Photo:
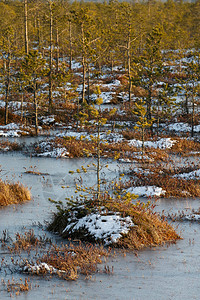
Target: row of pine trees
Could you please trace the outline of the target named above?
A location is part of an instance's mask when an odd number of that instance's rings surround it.
[[[86,92],[89,88],[89,80],[91,75],[98,77],[105,65],[113,72],[115,65],[122,65],[128,83],[126,87],[130,103],[134,87],[141,87],[144,91],[142,100],[146,108],[145,113],[147,119],[151,124],[152,116],[152,102],[155,95],[154,91],[156,83],[169,77],[168,70],[164,66],[164,60],[175,59],[169,55],[171,49],[174,56],[177,50],[177,60],[187,55],[187,50],[199,51],[200,44],[200,1],[192,2],[175,2],[171,0],[164,2],[157,1],[137,2],[120,2],[113,0],[106,2],[72,2],[61,0],[53,1],[25,0],[23,1],[0,1],[0,41],[1,63],[0,67],[2,91],[5,102],[5,125],[8,121],[8,115],[9,101],[16,97],[22,102],[27,94],[31,97],[34,108],[36,135],[38,126],[37,121],[38,105],[44,101],[49,113],[54,111],[53,91],[59,86],[64,87],[68,81],[72,81],[74,60],[80,63],[82,75],[81,80],[82,90],[78,100],[82,103],[89,101],[89,92],[87,97]],[[186,79],[197,81],[199,77],[199,67],[193,64],[189,70]],[[170,90],[169,79],[160,96],[160,103],[168,101],[170,106]],[[41,90],[47,88],[46,96],[41,95]]]

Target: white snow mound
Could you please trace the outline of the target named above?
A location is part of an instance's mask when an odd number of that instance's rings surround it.
[[[100,239],[101,240],[107,245],[114,243],[116,243],[118,240],[122,235],[123,234],[127,234],[130,228],[134,226],[134,224],[129,216],[124,218],[116,214],[108,215],[101,215],[98,213],[94,213],[92,214],[88,215],[80,219],[79,219],[77,223],[72,223],[66,227],[63,231],[64,232],[69,231],[67,232],[72,233],[82,228],[83,228],[87,229],[89,234],[91,234],[96,240]]]

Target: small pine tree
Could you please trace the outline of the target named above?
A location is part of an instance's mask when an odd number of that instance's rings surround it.
[[[144,151],[145,133],[145,129],[151,126],[154,120],[155,119],[148,120],[147,115],[147,110],[145,106],[145,101],[141,99],[139,101],[135,103],[135,108],[132,112],[133,114],[138,116],[138,120],[136,124],[135,129],[139,129],[141,131],[142,147],[142,158],[144,155]]]

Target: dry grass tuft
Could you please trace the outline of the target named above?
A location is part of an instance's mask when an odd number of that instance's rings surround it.
[[[10,248],[9,246],[8,248],[10,252],[19,252],[22,250],[29,251],[36,247],[45,247],[49,242],[51,245],[51,240],[47,238],[45,237],[47,236],[41,237],[42,236],[36,237],[34,232],[33,230],[29,230],[29,231],[24,232],[24,234],[16,233],[15,240]]]
[[[180,239],[180,237],[176,232],[174,228],[165,220],[161,218],[158,214],[154,212],[154,208],[153,205],[143,204],[145,203],[137,202],[135,206],[132,202],[128,201],[115,200],[109,203],[109,209],[119,212],[124,216],[130,216],[132,220],[135,225],[130,229],[128,233],[118,240],[116,246],[119,247],[137,250],[141,249],[145,247],[149,247],[161,245],[167,242],[171,242],[175,243],[177,239]]]
[[[15,293],[16,296],[20,295],[21,292],[28,292],[31,287],[31,284],[29,283],[29,279],[25,278],[24,284],[23,282],[21,278],[20,277],[20,282],[16,282],[13,277],[12,280],[8,280],[7,285],[6,283],[3,279],[2,282],[7,288],[7,292],[11,293]]]
[[[0,206],[6,206],[12,204],[22,203],[23,202],[31,199],[31,195],[30,192],[27,187],[24,186],[20,183],[15,183],[3,182],[1,179],[0,182]]]
[[[57,274],[64,279],[69,280],[75,280],[79,277],[79,273],[87,276],[91,274],[96,273],[98,269],[98,264],[102,263],[102,257],[105,257],[109,255],[109,252],[102,247],[97,247],[91,244],[83,246],[80,242],[78,245],[73,245],[72,243],[69,245],[64,245],[60,247],[53,245],[47,253],[43,255],[40,260],[57,269],[58,270]]]
[[[3,141],[4,140],[0,141],[0,150],[3,151],[17,151],[22,149],[22,146],[19,144],[15,142]]]
[[[36,236],[33,230],[22,233],[16,233],[15,237],[15,241],[11,241],[11,244],[7,245],[2,240],[2,245],[8,249],[12,253],[12,257],[11,261],[14,265],[19,267],[21,271],[34,275],[45,276],[45,275],[50,276],[54,275],[66,280],[77,280],[81,273],[86,276],[96,273],[99,269],[99,264],[105,262],[105,258],[111,255],[111,249],[105,249],[101,246],[97,246],[90,244],[83,244],[80,242],[75,244],[70,241],[66,244],[57,245],[52,243],[50,239],[46,238],[46,236]],[[8,286],[11,291],[21,291],[29,286],[26,279],[24,284],[14,284],[9,283]],[[105,266],[106,273],[110,275],[111,271],[107,268]],[[30,260],[30,253],[35,254],[33,255],[34,259]],[[23,252],[23,260],[18,259],[18,255],[20,259]],[[28,258],[24,258],[27,252]]]
[[[175,140],[177,140],[177,141],[172,147],[170,151],[170,152],[174,154],[177,153],[182,155],[183,156],[187,156],[188,152],[195,151],[200,151],[200,143],[195,141],[184,138],[180,138]]]

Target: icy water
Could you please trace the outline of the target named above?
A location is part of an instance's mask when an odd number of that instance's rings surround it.
[[[200,291],[200,224],[194,223],[181,222],[174,224],[183,238],[174,245],[166,245],[162,247],[142,250],[137,256],[132,253],[126,253],[126,256],[119,252],[113,258],[109,258],[105,265],[114,266],[114,273],[111,275],[100,273],[95,274],[89,281],[82,277],[75,282],[64,281],[56,278],[48,279],[30,276],[32,288],[28,293],[22,293],[16,298],[29,300],[34,299],[120,299],[134,300],[149,299],[155,300],[166,299],[199,299]],[[74,170],[88,163],[88,160],[82,159],[60,159],[28,157],[18,153],[6,153],[0,155],[0,164],[2,168],[1,175],[2,179],[11,179],[22,182],[26,185],[31,188],[33,199],[29,202],[22,205],[15,205],[0,209],[0,237],[5,228],[12,237],[15,233],[33,228],[36,234],[43,235],[45,231],[48,236],[56,237],[37,225],[39,223],[44,224],[44,220],[48,221],[54,208],[53,204],[49,202],[48,198],[63,200],[66,196],[70,196],[73,186],[75,185],[74,176],[69,175],[69,170]],[[165,212],[177,212],[182,210],[189,211],[193,208],[199,208],[200,204],[200,199],[161,199],[156,202],[156,209],[159,211],[165,210]],[[6,275],[2,267],[0,270],[0,279],[8,280],[14,277],[16,281],[20,278],[24,279],[28,275],[20,274],[13,274],[9,271]],[[117,177],[120,171],[118,164],[110,162],[108,171],[106,175],[112,178]],[[10,293],[8,293],[2,284],[0,287],[0,299],[10,299]],[[33,170],[41,172],[41,175],[26,174],[25,170]],[[1,258],[9,259],[9,254],[5,253],[3,249],[0,249]],[[95,173],[86,175],[88,182],[92,183]],[[72,188],[66,189],[62,188],[63,185],[68,185]]]

